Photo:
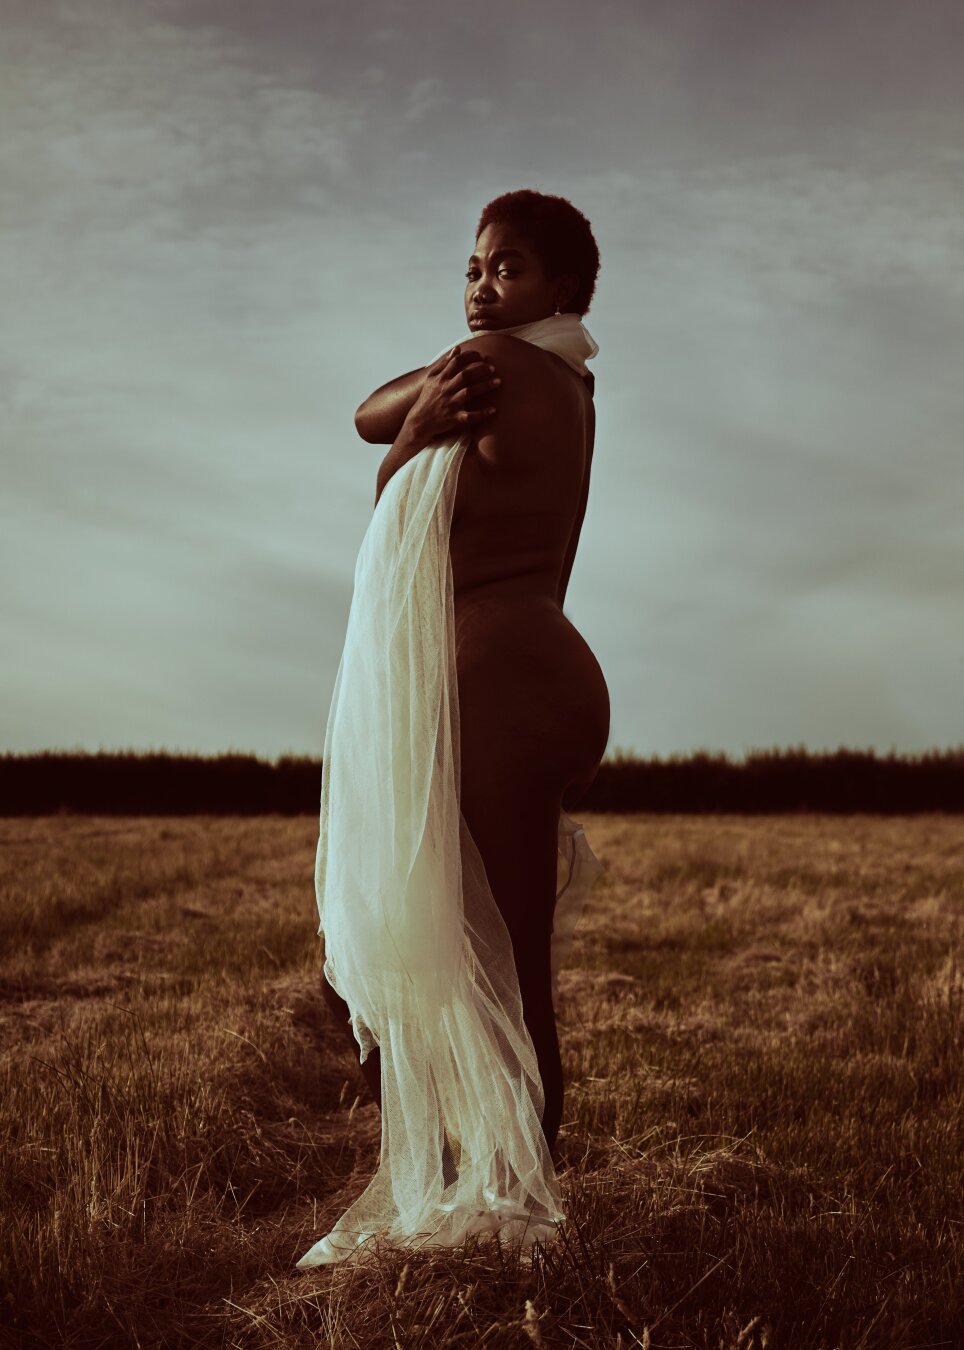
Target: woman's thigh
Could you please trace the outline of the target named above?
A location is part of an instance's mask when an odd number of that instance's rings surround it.
[[[481,856],[489,884],[512,939],[521,986],[533,985],[532,992],[549,978],[549,946],[557,883],[558,825],[563,784],[515,743],[487,732],[483,726],[471,724],[461,732],[460,808]]]

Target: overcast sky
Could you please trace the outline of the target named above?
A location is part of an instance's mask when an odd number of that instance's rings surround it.
[[[496,0],[475,4],[368,0],[0,0],[0,401],[3,409],[0,550],[2,749],[120,748],[320,754],[360,542],[371,514],[380,449],[357,439],[353,411],[374,388],[464,335],[463,274],[481,207],[496,194],[524,186],[569,197],[592,221],[603,263],[586,325],[596,342],[597,436],[590,501],[565,608],[602,663],[613,699],[610,748],[650,754],[795,745],[913,750],[964,743],[964,6],[956,0]]]

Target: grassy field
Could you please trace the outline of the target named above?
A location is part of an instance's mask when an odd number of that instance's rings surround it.
[[[564,973],[560,1029],[568,1085],[563,1130],[568,1226],[528,1268],[497,1245],[297,1273],[292,1264],[359,1191],[375,1168],[379,1117],[319,997],[320,954],[312,883],[316,818],[131,818],[67,816],[0,821],[0,1109],[2,1113],[0,1345],[15,1347],[517,1347],[914,1348],[964,1345],[964,1071],[964,821],[959,817],[584,815],[588,837],[608,868],[579,931],[571,969]]]

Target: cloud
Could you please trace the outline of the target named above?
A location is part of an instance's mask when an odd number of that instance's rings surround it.
[[[409,122],[417,121],[429,113],[442,108],[449,101],[444,81],[437,77],[427,77],[417,81],[408,89],[404,102],[404,119]]]
[[[570,197],[594,223],[603,263],[588,328],[600,341],[593,489],[566,609],[597,653],[613,692],[613,743],[660,750],[806,739],[918,744],[955,737],[961,651],[955,582],[960,573],[962,275],[961,94],[951,67],[959,13],[936,3],[925,25],[910,6],[755,6],[726,0],[640,10],[624,1],[490,6],[483,31],[473,10],[417,11],[391,0],[365,10],[289,0],[267,7],[248,0],[86,0],[40,7],[18,0],[7,6],[0,98],[0,286],[15,322],[0,332],[0,389],[5,401],[2,601],[11,632],[2,679],[11,745],[132,743],[318,750],[348,610],[355,557],[372,508],[379,450],[356,439],[352,413],[369,391],[463,334],[462,273],[479,209],[491,196],[525,184]]]

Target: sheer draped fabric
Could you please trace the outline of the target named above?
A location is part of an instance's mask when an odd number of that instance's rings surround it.
[[[412,1248],[455,1247],[473,1232],[498,1233],[523,1247],[552,1238],[565,1218],[560,1187],[540,1124],[544,1098],[536,1055],[525,1023],[511,940],[487,879],[482,859],[460,811],[460,750],[452,575],[448,543],[459,466],[470,440],[466,437],[423,449],[394,474],[381,494],[357,557],[351,606],[325,734],[315,881],[326,978],[346,1002],[362,1061],[377,1044],[381,1061],[382,1131],[379,1164],[370,1182],[326,1234],[296,1262],[303,1269],[369,1254],[381,1242]],[[557,907],[552,943],[554,984],[588,891],[602,870],[579,824],[563,811],[559,828]],[[505,331],[557,353],[582,374],[598,349],[577,316],[569,313]]]

